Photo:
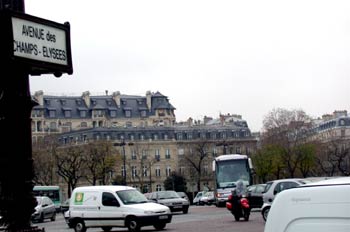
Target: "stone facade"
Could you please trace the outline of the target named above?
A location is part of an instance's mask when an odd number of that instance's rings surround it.
[[[58,135],[61,146],[67,146],[87,143],[91,141],[105,140],[115,144],[125,144],[121,146],[114,146],[117,155],[125,155],[125,173],[123,161],[116,165],[113,175],[126,175],[127,184],[136,187],[144,186],[143,191],[154,191],[164,189],[164,180],[175,171],[185,177],[187,181],[187,188],[189,192],[196,192],[198,188],[197,183],[198,176],[187,159],[195,159],[200,155],[196,150],[202,146],[205,157],[201,163],[202,169],[200,180],[200,189],[208,188],[212,189],[214,185],[212,169],[213,158],[221,154],[235,153],[251,155],[256,151],[257,139],[251,133],[247,123],[240,115],[221,115],[216,119],[205,117],[203,121],[194,121],[190,118],[187,122],[176,123],[174,108],[169,102],[168,98],[158,92],[156,93],[147,92],[145,96],[137,96],[121,95],[118,91],[110,95],[91,97],[87,91],[78,97],[56,96],[45,96],[40,90],[33,97],[40,104],[34,108],[32,115],[33,143],[46,135],[54,133]]]

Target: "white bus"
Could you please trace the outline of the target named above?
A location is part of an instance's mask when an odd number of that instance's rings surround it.
[[[215,206],[225,206],[228,197],[235,188],[238,181],[242,180],[246,187],[253,183],[253,179],[252,175],[253,171],[253,166],[251,160],[247,155],[233,154],[229,154],[225,155],[222,155],[215,158],[212,165],[215,178],[215,188],[214,192],[215,198]]]

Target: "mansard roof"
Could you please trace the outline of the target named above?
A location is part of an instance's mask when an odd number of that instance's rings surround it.
[[[37,110],[44,109],[45,115],[49,115],[49,111],[55,111],[55,117],[60,118],[64,117],[65,111],[70,110],[71,112],[71,118],[80,118],[80,111],[85,110],[91,115],[93,110],[115,111],[116,117],[122,118],[125,117],[125,112],[130,111],[132,117],[140,117],[141,110],[142,112],[143,110],[147,117],[155,115],[156,110],[160,109],[171,110],[176,110],[170,103],[167,97],[158,92],[150,94],[151,106],[147,105],[147,96],[127,95],[120,95],[119,93],[120,105],[116,101],[113,95],[106,95],[90,96],[88,92],[87,98],[83,96],[57,96],[43,95],[43,91],[38,94],[42,93],[42,96],[32,96],[39,102],[37,98],[42,97],[42,104],[34,107],[33,110]],[[88,99],[88,102],[84,101]]]

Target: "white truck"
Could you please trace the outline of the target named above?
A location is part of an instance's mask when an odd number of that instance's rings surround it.
[[[140,227],[153,225],[155,229],[160,230],[164,229],[167,223],[170,223],[172,219],[172,215],[168,207],[157,203],[149,202],[144,195],[134,188],[126,186],[89,186],[87,187],[78,187],[74,189],[70,199],[69,208],[65,215],[66,222],[70,228],[74,228],[75,232],[85,232],[87,228],[98,227],[102,228],[106,232],[110,231],[114,227],[127,227],[130,232],[140,231]]]

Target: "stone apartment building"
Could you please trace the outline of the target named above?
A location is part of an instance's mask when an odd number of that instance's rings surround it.
[[[60,145],[67,146],[101,140],[109,141],[113,144],[126,144],[122,146],[115,146],[116,153],[125,154],[125,167],[122,161],[116,165],[113,175],[124,175],[128,184],[140,188],[140,176],[142,176],[144,187],[143,191],[154,191],[164,189],[164,180],[175,171],[186,177],[188,192],[195,192],[197,188],[196,174],[188,161],[188,157],[195,159],[198,154],[194,151],[200,146],[204,147],[205,157],[202,164],[202,173],[200,179],[201,188],[213,188],[212,161],[215,156],[223,154],[234,153],[252,155],[256,150],[257,140],[251,133],[247,123],[240,115],[221,115],[217,118],[206,117],[201,121],[195,121],[190,118],[185,122],[180,123],[176,122],[175,109],[171,104],[167,97],[158,92],[154,93],[148,91],[145,96],[123,95],[116,91],[110,95],[92,96],[86,91],[80,96],[47,96],[40,90],[32,97],[40,104],[32,109],[32,129],[33,143],[50,134],[58,134]],[[141,166],[139,154],[146,160]]]

